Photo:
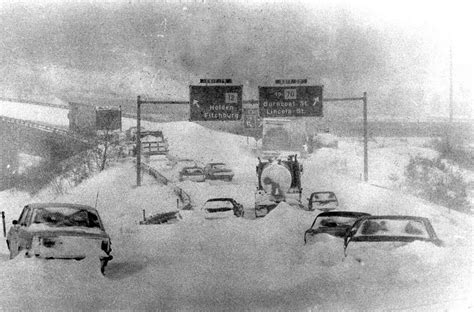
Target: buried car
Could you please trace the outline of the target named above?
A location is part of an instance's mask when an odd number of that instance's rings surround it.
[[[18,220],[14,220],[7,236],[7,243],[11,260],[18,255],[21,251],[25,251],[25,257],[36,257],[46,259],[70,259],[81,260],[89,256],[97,256],[101,264],[100,269],[103,274],[108,261],[112,260],[110,238],[105,229],[96,209],[85,205],[65,203],[33,203],[25,206]]]
[[[313,192],[308,199],[308,210],[312,211],[313,210],[318,209],[324,211],[334,210],[338,208],[339,204],[338,200],[334,192],[328,191],[322,191],[318,192]]]
[[[370,214],[362,212],[346,211],[332,211],[328,212],[324,212],[317,215],[312,225],[309,229],[305,231],[304,238],[305,245],[310,238],[318,234],[327,234],[338,237],[344,238],[349,230],[358,219],[365,216],[370,216]]]
[[[443,242],[438,238],[428,218],[402,215],[401,216],[393,215],[387,215],[385,216],[369,216],[358,219],[350,229],[344,239],[344,252],[347,257],[349,244],[354,245],[362,243],[389,243],[393,243],[397,246],[404,245],[415,241],[428,242],[438,246],[443,246]]]
[[[213,198],[207,200],[203,206],[202,210],[205,214],[205,219],[216,219],[227,218],[236,216],[237,217],[243,217],[244,213],[244,209],[242,205],[233,199],[231,198]]]
[[[187,181],[187,180],[195,182],[204,182],[206,178],[205,174],[202,168],[197,166],[194,166],[190,167],[184,167],[179,173],[179,181]]]
[[[234,175],[233,171],[224,163],[209,163],[204,167],[204,171],[207,179],[215,180],[219,180],[230,181],[233,179]]]

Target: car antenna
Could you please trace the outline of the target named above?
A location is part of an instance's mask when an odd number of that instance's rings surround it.
[[[97,204],[99,195],[99,191],[98,189],[96,197],[95,206],[94,208],[97,209]]]

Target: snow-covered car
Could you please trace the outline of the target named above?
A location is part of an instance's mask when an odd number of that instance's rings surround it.
[[[338,208],[339,204],[338,200],[334,192],[328,191],[321,191],[319,192],[313,192],[308,199],[308,210],[312,211],[313,210],[318,209],[323,211],[327,211],[334,210]]]
[[[305,244],[314,236],[318,234],[327,234],[338,237],[344,238],[349,230],[358,219],[365,216],[370,216],[370,214],[362,212],[346,211],[332,211],[328,212],[323,212],[317,215],[310,228],[304,232],[304,240]]]
[[[369,216],[358,219],[350,229],[344,239],[344,254],[348,254],[349,245],[362,245],[362,243],[369,243],[370,247],[383,248],[382,243],[386,243],[390,244],[389,248],[396,247],[417,241],[432,243],[437,246],[443,246],[443,242],[438,238],[428,218],[415,216],[397,215],[386,215],[384,216]]]
[[[209,163],[204,167],[204,171],[207,179],[220,180],[230,181],[233,179],[234,175],[232,169],[228,167],[225,163],[219,163],[215,162],[217,163]]]
[[[202,207],[202,211],[204,212],[206,219],[218,219],[234,217],[243,217],[244,213],[244,209],[242,205],[233,199],[231,198],[213,198],[206,201]]]
[[[204,182],[206,178],[203,168],[197,166],[193,166],[191,167],[184,167],[179,173],[179,181],[187,181],[187,180],[195,182]]]
[[[111,249],[111,241],[109,236],[106,232],[97,210],[89,206],[69,203],[33,203],[25,206],[18,219],[12,221],[13,225],[10,229],[7,236],[7,243],[11,260],[24,250],[26,257],[36,257],[46,259],[70,259],[81,260],[90,256],[98,257],[101,264],[100,268],[103,273],[108,261],[112,260]]]

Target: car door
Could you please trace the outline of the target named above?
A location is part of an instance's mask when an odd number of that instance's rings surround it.
[[[19,224],[18,235],[19,247],[20,252],[21,250],[30,248],[31,240],[31,234],[28,229],[29,229],[29,225],[31,224],[32,215],[34,210],[30,207],[26,212],[24,219],[20,220]]]
[[[22,224],[26,224],[27,216],[31,209],[27,206],[25,206],[16,224],[13,224],[9,231],[7,239],[8,241],[8,246],[10,250],[10,258],[14,258],[18,254],[21,249],[21,237],[25,236],[22,232],[24,231]]]

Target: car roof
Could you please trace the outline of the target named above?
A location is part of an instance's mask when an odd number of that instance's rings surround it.
[[[69,203],[45,202],[47,203],[31,203],[25,206],[32,208],[37,209],[55,207],[66,207],[82,209],[93,211],[98,211],[94,208],[90,206],[81,204]]]
[[[214,201],[234,201],[234,199],[232,198],[212,198],[210,199],[209,199],[205,202]]]
[[[429,219],[424,217],[415,216],[405,215],[378,215],[374,216],[368,216],[363,218],[372,220],[381,219],[400,220],[411,220],[424,221],[428,221],[429,223]]]
[[[329,211],[327,212],[323,212],[317,215],[317,217],[332,216],[338,216],[357,217],[367,217],[371,216],[369,213],[352,211]]]

